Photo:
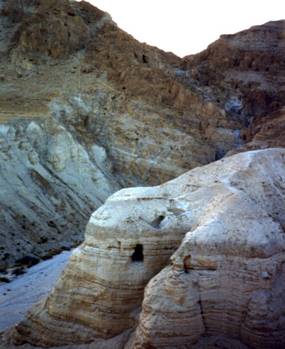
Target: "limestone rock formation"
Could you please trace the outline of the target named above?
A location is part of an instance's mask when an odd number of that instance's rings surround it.
[[[12,266],[24,257],[41,258],[78,244],[82,241],[84,229],[90,215],[109,195],[122,187],[133,185],[157,184],[177,176],[193,167],[208,163],[220,157],[240,143],[240,123],[230,119],[222,109],[204,99],[198,92],[193,91],[176,78],[182,60],[174,55],[140,43],[117,27],[108,15],[85,2],[42,0],[2,1],[0,3],[0,82],[0,139],[0,187],[5,188],[0,195],[1,210],[0,215],[0,271]]]
[[[74,253],[64,273],[49,297],[31,311],[26,320],[18,325],[6,335],[6,343],[22,344],[26,343],[47,347],[71,344],[93,343],[95,348],[105,344],[105,348],[221,348],[282,349],[285,344],[285,281],[285,211],[285,149],[268,149],[241,153],[190,171],[178,178],[156,187],[125,189],[113,195],[92,215],[87,227],[85,242]]]
[[[83,233],[90,214],[111,194],[122,187],[160,184],[198,166],[204,165],[234,152],[284,145],[283,129],[284,101],[284,21],[272,22],[229,36],[224,36],[201,54],[181,59],[173,54],[140,43],[119,28],[108,15],[84,1],[52,0],[0,0],[0,187],[4,189],[0,193],[0,272],[24,260],[45,258],[64,249],[77,245],[83,240]]]

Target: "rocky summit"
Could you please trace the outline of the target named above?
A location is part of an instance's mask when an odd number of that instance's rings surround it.
[[[188,348],[281,349],[285,347],[284,216],[285,184],[285,20],[271,22],[230,35],[223,35],[203,52],[182,58],[139,42],[116,25],[111,16],[84,1],[54,0],[0,0],[0,280],[8,273],[21,274],[24,268],[76,246],[69,263],[50,295],[33,308],[24,320],[3,334],[0,348],[39,348],[44,347],[117,349]]]

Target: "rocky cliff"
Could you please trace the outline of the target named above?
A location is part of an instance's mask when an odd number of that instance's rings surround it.
[[[29,265],[82,242],[85,226],[90,216],[83,244],[75,250],[67,267],[51,294],[31,311],[25,320],[6,333],[0,346],[7,349],[23,344],[23,348],[40,347],[141,349],[158,348],[191,348],[280,349],[285,347],[284,251],[285,157],[284,147],[285,55],[285,21],[270,22],[233,35],[224,35],[200,54],[183,58],[140,43],[119,28],[108,15],[84,1],[52,0],[0,0],[0,272],[12,266]],[[116,190],[130,186],[141,186],[131,189]]]
[[[280,122],[271,123],[271,130],[268,135],[264,132],[266,128],[262,124],[268,124],[268,119],[276,118],[276,113],[284,106],[285,98],[285,65],[284,61],[285,47],[285,21],[280,21],[266,23],[261,26],[256,26],[233,35],[222,35],[219,40],[210,45],[207,49],[199,54],[190,56],[184,58],[184,67],[189,73],[189,81],[195,81],[205,93],[214,96],[216,103],[221,106],[234,117],[239,119],[246,127],[242,135],[245,143],[250,142],[255,135],[263,128],[262,132],[264,140],[267,136],[271,139],[272,128],[280,129]],[[283,136],[276,133],[274,139],[276,143],[282,143]]]
[[[5,1],[0,2],[0,82],[0,159],[0,202],[2,209],[0,213],[0,270],[20,263],[27,257],[40,258],[49,256],[82,241],[84,228],[89,216],[112,193],[122,187],[135,185],[158,184],[175,177],[194,167],[206,164],[220,158],[230,151],[235,151],[247,142],[255,141],[249,148],[260,148],[258,139],[262,138],[262,147],[282,145],[282,133],[277,127],[278,139],[266,130],[277,122],[270,122],[284,102],[284,43],[283,36],[284,22],[274,22],[231,36],[223,37],[198,56],[181,59],[174,55],[140,43],[117,27],[109,15],[85,2],[39,0]]]
[[[87,227],[85,242],[74,253],[64,273],[49,297],[31,311],[26,320],[5,335],[7,341],[18,345],[26,343],[45,347],[93,343],[90,348],[246,348],[259,349],[284,348],[285,343],[284,306],[285,216],[283,208],[285,203],[285,151],[281,149],[269,149],[238,154],[190,171],[176,179],[156,187],[125,189],[113,195],[92,215]]]
[[[0,130],[1,148],[0,201],[2,209],[0,215],[0,270],[21,262],[28,256],[35,258],[45,257],[80,243],[83,238],[83,232],[89,216],[109,195],[123,186],[161,182],[180,174],[188,169],[214,160],[218,153],[224,153],[234,147],[238,137],[234,130],[238,126],[227,119],[223,110],[213,105],[209,105],[198,95],[193,93],[174,79],[180,62],[179,58],[139,43],[116,26],[108,15],[84,2],[23,0],[19,1],[1,1],[0,74]],[[219,125],[224,128],[220,137],[215,137],[215,128]],[[205,129],[209,131],[206,140]]]

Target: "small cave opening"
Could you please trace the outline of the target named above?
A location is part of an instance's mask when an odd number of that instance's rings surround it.
[[[160,215],[151,222],[151,226],[152,226],[157,229],[161,228],[160,227],[160,225],[165,218],[165,216],[164,215]]]
[[[144,54],[143,53],[142,58],[143,63],[147,64],[148,62],[149,64],[149,60],[148,57]]]
[[[134,251],[131,257],[133,263],[134,262],[143,262],[144,258],[143,251],[143,245],[139,244],[138,243],[135,247]]]

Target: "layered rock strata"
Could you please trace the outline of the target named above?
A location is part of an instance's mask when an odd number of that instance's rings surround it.
[[[260,26],[255,26],[235,34],[227,35],[223,35],[216,41],[210,45],[207,49],[196,55],[188,56],[184,58],[185,69],[189,72],[189,77],[195,80],[206,93],[210,91],[216,99],[216,103],[222,106],[236,118],[240,118],[249,125],[253,122],[280,109],[284,105],[285,99],[285,86],[284,82],[285,72],[284,58],[285,50],[285,22],[283,20],[266,23]]]
[[[179,175],[191,168],[211,162],[239,144],[239,123],[229,120],[222,109],[206,101],[197,92],[193,92],[175,78],[181,60],[174,55],[140,43],[117,27],[109,15],[84,2],[44,0],[0,1],[0,52],[0,141],[0,187],[4,188],[0,195],[0,204],[2,208],[0,215],[0,271],[19,263],[25,257],[37,258],[46,257],[80,243],[89,216],[111,194],[120,188],[132,185],[157,184]]]
[[[125,341],[112,342],[112,348],[197,348],[226,345],[236,348],[283,348],[285,344],[285,310],[284,287],[285,237],[284,233],[285,215],[283,208],[285,203],[285,151],[281,149],[268,149],[238,154],[190,171],[174,180],[157,187],[125,189],[113,195],[92,216],[87,227],[85,242],[74,253],[64,273],[48,298],[32,310],[26,320],[18,325],[6,335],[6,340],[18,344],[29,343],[40,346],[104,342],[119,335],[125,335]]]
[[[82,242],[87,217],[112,193],[121,187],[158,184],[178,176],[190,169],[219,159],[231,150],[246,149],[244,143],[252,141],[257,127],[262,127],[284,104],[284,21],[273,22],[230,36],[224,36],[201,54],[183,59],[141,43],[117,27],[110,16],[84,1],[79,2],[64,0],[35,0],[5,1],[0,2],[0,113],[1,139],[0,156],[1,160],[0,187],[6,188],[0,199],[1,210],[0,243],[0,270],[13,266],[25,257],[39,258],[48,256]],[[282,145],[282,132],[277,139],[264,132],[262,144],[257,142],[248,149]],[[36,141],[30,139],[31,128],[40,130]],[[61,208],[61,199],[68,207]],[[14,237],[19,245],[15,246]]]

